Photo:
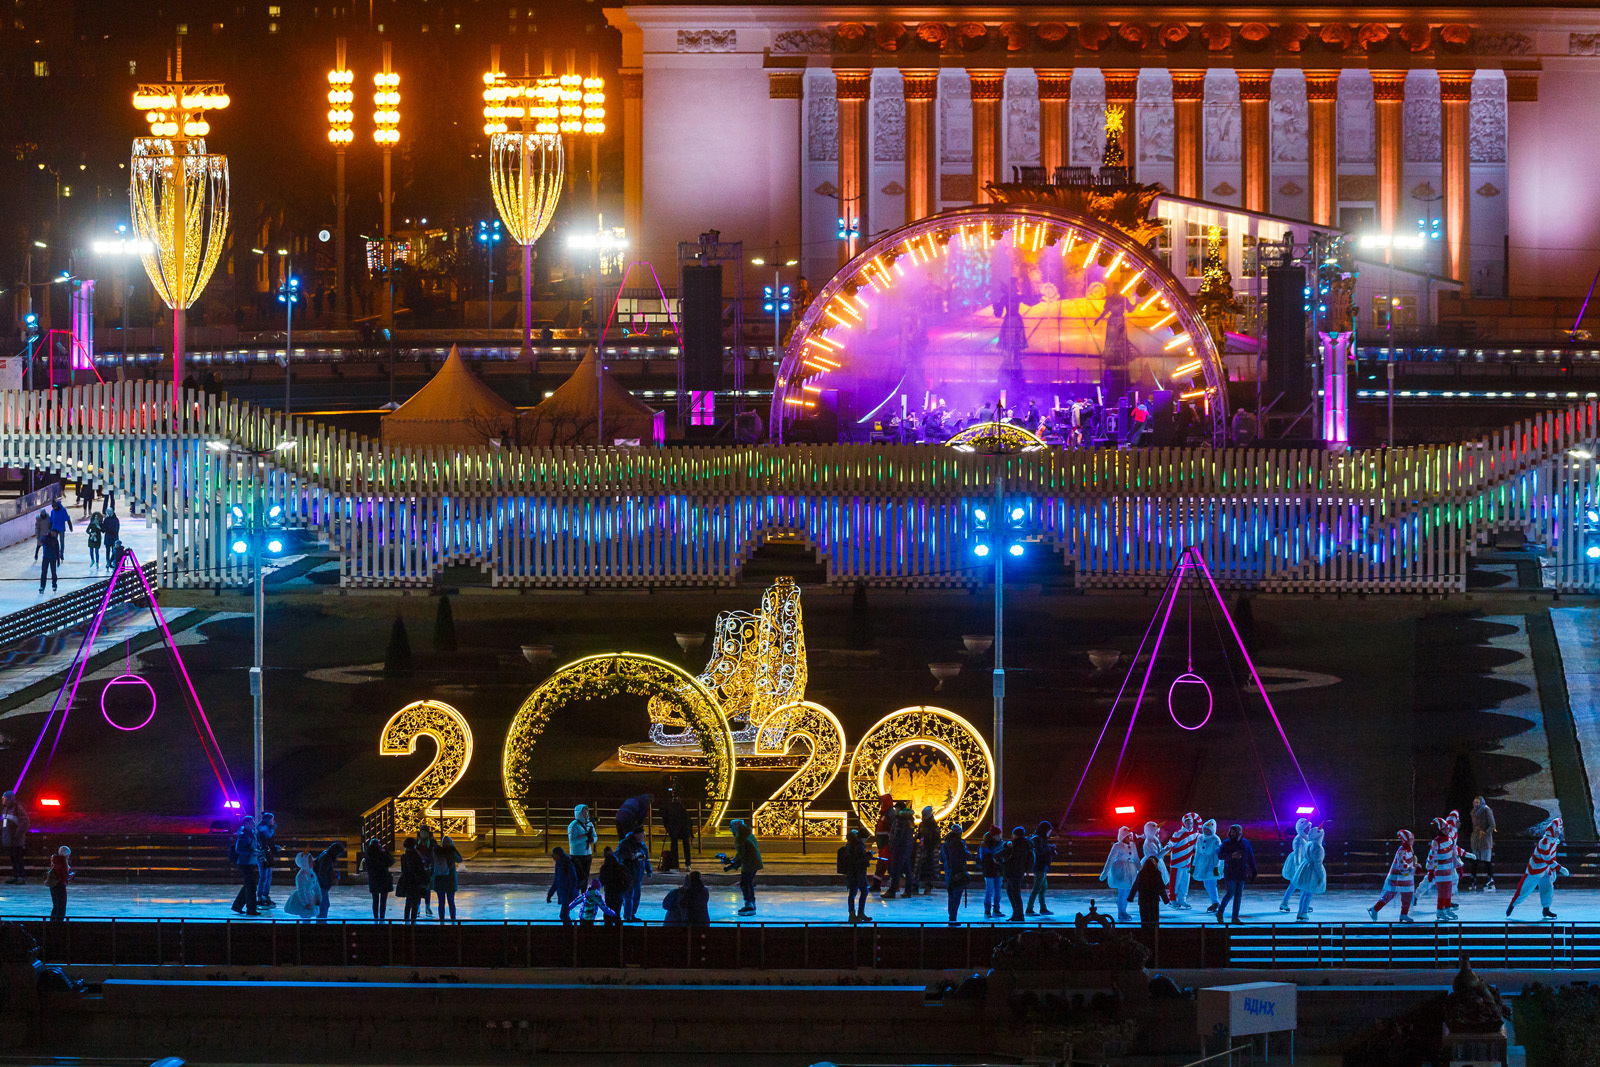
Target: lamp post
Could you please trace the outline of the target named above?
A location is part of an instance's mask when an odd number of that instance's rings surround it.
[[[594,251],[596,280],[594,301],[595,337],[593,354],[597,407],[597,443],[604,447],[604,389],[603,338],[606,324],[602,321],[603,279],[607,254],[618,254],[629,246],[627,240],[617,234],[599,231],[594,234],[575,234],[568,237],[568,249]]]
[[[1004,652],[1004,565],[1006,557],[1021,558],[1026,550],[1020,538],[1027,511],[1021,506],[1006,507],[1004,458],[1010,451],[999,436],[989,439],[994,491],[991,512],[982,506],[973,508],[973,516],[979,536],[972,549],[975,556],[987,562],[992,559],[994,594],[993,746],[995,764],[994,823],[1004,829],[1004,769],[1003,714],[1005,690]],[[975,449],[982,450],[980,441]]]
[[[341,322],[345,321],[346,305],[346,204],[345,185],[346,149],[353,141],[354,72],[347,68],[346,39],[341,37],[336,40],[335,68],[328,73],[329,128],[328,137],[335,150],[336,164],[335,291],[335,320]]]
[[[394,323],[393,250],[391,218],[393,202],[392,181],[392,151],[399,139],[399,75],[392,70],[392,44],[386,41],[383,45],[382,56],[383,70],[374,75],[374,141],[382,147],[383,183],[381,196],[382,216],[382,239],[380,260],[385,276],[384,321],[386,328],[392,331]]]
[[[291,440],[284,440],[271,450],[247,449],[222,441],[209,442],[207,446],[212,451],[235,460],[240,468],[250,463],[254,469],[248,509],[239,505],[230,506],[228,512],[227,546],[232,555],[245,559],[250,564],[253,593],[253,665],[250,670],[249,681],[253,711],[253,793],[256,816],[264,810],[264,703],[263,680],[264,654],[264,558],[283,555],[286,541],[281,528],[282,508],[277,505],[268,508],[265,501],[264,480],[268,457],[291,450],[296,444]]]
[[[501,223],[498,219],[491,224],[483,220],[478,223],[477,240],[485,246],[487,265],[488,299],[488,328],[492,330],[494,326],[493,308],[494,250],[502,238]]]
[[[284,410],[286,417],[291,413],[292,355],[292,321],[294,304],[301,299],[301,288],[297,277],[289,272],[277,290],[277,300],[286,307],[286,340],[284,357],[285,377],[285,405]]]
[[[1362,249],[1384,249],[1387,266],[1386,318],[1388,339],[1387,380],[1386,396],[1387,404],[1387,447],[1394,447],[1395,344],[1394,339],[1394,314],[1398,303],[1393,292],[1395,250],[1400,249],[1417,249],[1423,247],[1424,239],[1422,234],[1411,235],[1387,233],[1373,233],[1363,235],[1358,243]]]
[[[118,279],[122,321],[119,369],[127,363],[128,304],[131,290],[127,277],[127,257],[136,255],[142,257],[154,253],[154,246],[148,241],[127,238],[127,225],[118,226],[118,238],[95,240],[92,244],[92,251],[99,256],[116,258],[118,262]]]

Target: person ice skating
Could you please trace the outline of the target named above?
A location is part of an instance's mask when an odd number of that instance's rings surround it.
[[[725,871],[740,870],[740,886],[744,903],[737,913],[742,916],[755,914],[757,909],[755,887],[755,875],[763,866],[762,858],[755,838],[747,821],[731,820],[730,829],[735,842],[735,852],[731,858],[723,854],[718,854],[718,859],[723,862]]]
[[[341,861],[348,853],[343,841],[333,841],[314,858],[313,867],[322,891],[319,906],[318,920],[325,920],[328,916],[331,903],[330,890],[338,882],[340,874],[339,866]]]
[[[427,869],[416,838],[406,838],[403,844],[403,851],[400,863],[400,875],[395,892],[404,902],[403,918],[406,924],[416,924],[422,900],[427,893]]]
[[[254,817],[245,816],[241,823],[232,845],[232,858],[238,872],[241,883],[241,888],[232,906],[233,912],[255,916],[259,914],[256,897],[259,880],[259,861]]]
[[[616,849],[616,854],[628,878],[628,884],[624,894],[622,915],[625,922],[635,921],[642,892],[642,882],[653,873],[642,826],[636,826],[623,836]]]
[[[1173,906],[1180,910],[1189,910],[1187,896],[1190,880],[1195,867],[1195,850],[1200,834],[1198,813],[1191,812],[1184,815],[1179,828],[1171,835],[1168,843],[1169,853],[1168,860],[1170,869],[1169,894]]]
[[[312,859],[308,852],[302,851],[295,856],[296,873],[294,882],[295,887],[284,906],[284,913],[295,917],[300,920],[309,920],[322,912],[322,901],[325,895],[315,871]]]
[[[941,852],[941,834],[932,806],[928,805],[923,808],[916,832],[915,866],[916,882],[920,887],[923,895],[929,895],[939,875]]]
[[[1415,891],[1417,861],[1414,849],[1414,835],[1411,831],[1402,829],[1397,834],[1398,845],[1379,899],[1368,911],[1372,919],[1376,922],[1380,910],[1398,895],[1401,902],[1400,923],[1410,923],[1415,922],[1409,914]]]
[[[53,502],[50,514],[51,529],[58,541],[58,558],[64,561],[64,552],[66,541],[66,534],[74,528],[68,511],[59,498]]]
[[[6,790],[0,797],[0,845],[6,849],[12,870],[12,876],[7,884],[23,884],[25,880],[24,854],[29,826],[29,816],[12,791]]]
[[[617,832],[620,839],[635,827],[648,828],[653,797],[650,793],[625,799],[618,809],[615,822]]]
[[[1141,927],[1154,927],[1159,925],[1160,905],[1171,900],[1167,890],[1167,876],[1159,857],[1152,854],[1144,860],[1137,874],[1129,896],[1138,900],[1140,923]]]
[[[596,828],[588,804],[577,804],[574,809],[574,818],[568,825],[568,853],[574,864],[580,886],[586,885],[589,879],[593,850],[597,835]]]
[[[889,849],[890,853],[889,882],[881,898],[887,900],[894,898],[904,878],[905,883],[905,897],[915,895],[915,875],[913,865],[915,841],[915,830],[914,817],[906,801],[896,801],[890,831]]]
[[[1169,873],[1167,862],[1168,846],[1162,842],[1159,822],[1149,821],[1144,826],[1143,836],[1140,842],[1140,857],[1141,861],[1153,858],[1157,860],[1164,880]]]
[[[675,863],[679,861],[686,870],[692,866],[690,849],[693,830],[693,823],[688,811],[675,789],[669,789],[668,800],[663,815],[663,824],[669,840],[669,848],[673,855]],[[681,862],[678,858],[680,843],[682,847]]]
[[[1517,904],[1524,895],[1537,889],[1542,907],[1542,918],[1554,920],[1558,916],[1552,909],[1555,877],[1559,875],[1570,875],[1569,871],[1560,865],[1556,857],[1556,852],[1563,838],[1563,821],[1558,818],[1552,820],[1537,843],[1506,910],[1508,919]]]
[[[612,847],[607,846],[603,849],[600,867],[597,873],[598,881],[604,892],[606,906],[620,916],[627,888],[627,873]]]
[[[1117,902],[1117,919],[1121,922],[1132,922],[1132,917],[1127,908],[1130,893],[1140,871],[1141,863],[1131,829],[1125,826],[1118,829],[1116,842],[1112,846],[1100,878],[1112,890]]]
[[[40,559],[45,541],[52,531],[50,513],[49,508],[44,508],[36,513],[34,525],[35,533],[35,560]]]
[[[1024,827],[1015,826],[1000,855],[1003,888],[1013,913],[1005,920],[1009,922],[1024,922],[1023,903],[1021,889],[1022,881],[1031,865],[1031,850]]]
[[[1480,869],[1486,876],[1486,881],[1482,886],[1483,891],[1492,892],[1495,888],[1492,859],[1495,832],[1497,828],[1493,812],[1483,796],[1475,797],[1470,815],[1472,829],[1469,843],[1475,858],[1472,865],[1472,889],[1479,889],[1479,875]]]
[[[46,533],[41,546],[42,551],[39,593],[44,593],[47,581],[53,591],[58,591],[59,573],[59,564],[61,560],[61,537],[52,531]]]
[[[890,842],[895,807],[892,796],[885,794],[879,797],[880,809],[873,835],[876,856],[871,882],[871,892],[882,894],[887,877],[891,861]]]
[[[374,921],[381,922],[385,920],[387,899],[395,886],[391,869],[394,860],[392,855],[377,838],[371,838],[365,845],[362,857],[362,862],[366,871]]]
[[[959,908],[965,896],[970,877],[968,866],[970,854],[962,836],[963,828],[959,822],[952,822],[943,840],[941,852],[944,879],[947,890],[947,909],[949,925],[956,925]]]
[[[1306,845],[1301,857],[1301,861],[1295,875],[1294,887],[1302,894],[1296,920],[1302,922],[1308,921],[1313,897],[1326,891],[1327,883],[1325,864],[1324,829],[1318,825],[1308,828]]]
[[[101,513],[97,512],[90,515],[86,532],[86,542],[92,571],[100,568],[101,549],[103,540],[103,526],[104,520]]]
[[[837,852],[836,871],[844,876],[847,893],[848,921],[852,923],[865,921],[864,907],[868,894],[868,872],[872,857],[867,845],[866,830],[857,828],[850,831],[845,844]]]
[[[1435,835],[1431,843],[1426,866],[1427,881],[1436,887],[1437,895],[1436,921],[1454,920],[1458,915],[1452,897],[1459,880],[1461,865],[1461,851],[1447,819],[1434,819]]]
[[[570,910],[579,895],[582,886],[577,877],[576,866],[566,852],[558,846],[552,850],[553,870],[552,882],[547,892],[546,900],[547,904],[554,898],[560,906],[560,918],[563,925],[571,925]]]
[[[1244,838],[1242,826],[1235,824],[1230,827],[1228,838],[1222,842],[1219,852],[1224,890],[1216,910],[1218,921],[1226,923],[1225,911],[1231,900],[1234,924],[1240,923],[1239,912],[1243,886],[1246,881],[1253,882],[1257,876],[1257,868],[1250,842]]]
[[[1004,845],[1001,829],[992,825],[981,840],[978,853],[980,868],[985,884],[985,918],[999,918],[1001,914],[1001,902],[1003,895],[1001,880],[1002,871],[1000,858]]]
[[[621,920],[614,908],[606,901],[610,893],[603,889],[600,879],[596,877],[590,881],[589,885],[580,898],[580,925],[591,925],[597,916],[603,914],[605,925],[620,924]],[[603,863],[600,871],[604,872],[605,868]]]
[[[75,875],[70,865],[71,849],[63,844],[51,858],[49,871],[46,878],[52,902],[50,921],[62,921],[66,918],[67,896],[67,885]]]
[[[96,495],[95,489],[85,481],[80,479],[75,485],[75,500],[80,508],[80,517],[85,518],[89,517]]]
[[[257,820],[257,830],[258,852],[260,859],[260,876],[257,892],[257,907],[268,908],[277,907],[271,896],[272,857],[277,850],[275,839],[277,826],[274,813],[264,811]]]
[[[1051,842],[1053,827],[1049,821],[1040,821],[1031,840],[1033,885],[1027,904],[1027,914],[1034,914],[1036,904],[1039,915],[1053,914],[1046,905],[1045,898],[1051,864],[1056,855],[1056,848]]]
[[[114,504],[108,501],[102,524],[105,548],[105,561],[108,569],[114,567],[121,551],[120,532],[120,519],[115,511]]]
[[[1215,913],[1219,900],[1217,886],[1219,875],[1219,851],[1223,841],[1216,832],[1217,824],[1216,819],[1207,819],[1201,825],[1195,848],[1194,875],[1205,889],[1210,903],[1207,909],[1208,913]]]
[[[1309,819],[1299,818],[1295,825],[1295,835],[1281,869],[1281,874],[1287,883],[1279,908],[1279,912],[1289,912],[1291,899],[1296,891],[1295,876],[1301,863],[1310,825]]]
[[[709,926],[709,892],[704,885],[699,872],[690,871],[682,886],[676,887],[666,894],[661,903],[666,914],[662,925],[671,926]]]

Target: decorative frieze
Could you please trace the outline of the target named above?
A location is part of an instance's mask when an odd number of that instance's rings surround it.
[[[1504,163],[1507,159],[1507,142],[1506,79],[1495,74],[1485,73],[1474,78],[1469,113],[1469,147],[1471,163]]]
[[[1298,163],[1308,161],[1309,133],[1306,85],[1305,79],[1295,72],[1280,72],[1272,79],[1271,113],[1271,157],[1274,162]]]
[[[1339,163],[1344,164],[1373,164],[1376,158],[1376,126],[1373,87],[1365,72],[1351,71],[1342,76],[1338,86],[1337,114],[1338,118],[1337,148]]]
[[[737,31],[731,28],[726,29],[693,29],[679,30],[676,35],[677,51],[681,53],[729,53],[737,51]]]
[[[1441,158],[1441,111],[1440,80],[1431,72],[1416,72],[1406,80],[1404,88],[1403,128],[1405,160],[1412,163],[1438,163]]]
[[[1006,87],[1004,118],[1005,157],[1007,164],[1037,165],[1040,157],[1040,102],[1036,85],[1026,72],[1013,72]]]
[[[807,160],[814,163],[838,162],[838,112],[834,79],[824,72],[812,78],[805,94]]]
[[[885,71],[875,82],[872,97],[873,160],[880,163],[899,163],[905,160],[905,100],[903,94],[903,81],[896,71]]]
[[[1205,160],[1209,163],[1238,163],[1241,158],[1241,117],[1237,77],[1230,71],[1212,71],[1207,74],[1203,115]]]

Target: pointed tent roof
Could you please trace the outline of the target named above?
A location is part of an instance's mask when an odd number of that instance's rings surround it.
[[[597,406],[594,355],[592,348],[568,379],[525,417],[531,429],[531,444],[592,444]],[[604,398],[604,429],[608,442],[620,439],[637,439],[646,444],[660,441],[664,434],[664,416],[634,396],[606,370],[602,370],[601,392]]]
[[[384,445],[467,445],[482,444],[483,427],[494,422],[516,418],[516,408],[496,394],[467,367],[456,346],[452,346],[446,362],[426,385],[396,410],[382,417],[382,437]]]

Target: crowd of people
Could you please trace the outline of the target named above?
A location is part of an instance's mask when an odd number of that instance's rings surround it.
[[[81,518],[86,519],[84,533],[87,556],[91,572],[98,572],[102,566],[102,549],[105,567],[110,570],[122,550],[120,531],[121,521],[115,510],[114,498],[109,493],[105,496],[102,510],[94,511],[95,492],[84,483],[78,483],[76,499],[82,508]],[[59,591],[59,567],[65,560],[69,533],[75,530],[71,515],[59,497],[49,507],[40,509],[35,516],[35,562],[40,564],[39,594],[43,594],[48,586],[53,591]]]

